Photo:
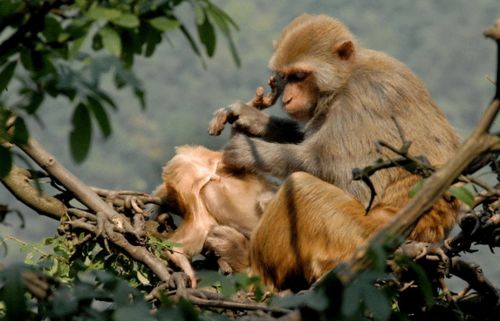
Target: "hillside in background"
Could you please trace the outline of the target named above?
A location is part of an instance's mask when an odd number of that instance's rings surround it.
[[[33,124],[33,134],[66,166],[86,183],[107,188],[151,191],[160,181],[161,165],[173,155],[175,146],[186,144],[200,144],[213,148],[221,147],[228,136],[216,138],[207,135],[207,125],[213,111],[236,100],[249,100],[257,86],[265,84],[268,76],[267,61],[272,51],[271,41],[292,18],[304,12],[332,15],[345,22],[358,37],[363,46],[387,52],[408,65],[424,80],[435,99],[461,134],[465,136],[473,126],[492,97],[493,87],[486,76],[493,74],[496,50],[492,42],[484,39],[481,32],[500,16],[500,7],[497,0],[468,1],[464,0],[420,1],[401,0],[397,2],[391,1],[266,1],[213,1],[229,13],[241,28],[235,38],[242,62],[241,68],[236,67],[225,44],[218,44],[215,58],[205,62],[206,66],[196,57],[183,37],[173,37],[150,58],[140,62],[136,70],[147,92],[147,109],[142,112],[136,99],[128,92],[113,92],[121,109],[113,117],[113,136],[106,141],[96,134],[89,160],[78,166],[71,161],[67,139],[70,128],[71,110],[63,100],[48,101],[41,118],[44,126]],[[47,220],[40,224],[41,217],[32,215],[2,189],[0,193],[0,204],[9,201],[24,213],[27,222],[24,230],[17,229],[19,224],[15,217],[10,218],[12,229],[0,228],[0,235],[14,234],[21,239],[34,241],[55,231],[55,225]],[[500,268],[494,264],[495,256],[487,255],[483,258],[471,258],[486,261],[485,273],[500,282]],[[8,260],[21,258],[10,242]],[[276,105],[273,112],[280,113]]]

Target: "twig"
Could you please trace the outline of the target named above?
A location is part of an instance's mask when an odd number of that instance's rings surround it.
[[[292,312],[292,310],[278,307],[272,307],[264,304],[256,303],[239,302],[231,300],[226,299],[222,296],[218,294],[201,290],[191,289],[184,289],[186,297],[185,298],[192,303],[199,306],[217,308],[222,308],[232,310],[260,310],[266,312],[285,314]]]

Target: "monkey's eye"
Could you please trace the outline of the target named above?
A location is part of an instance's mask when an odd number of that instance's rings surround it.
[[[309,73],[303,72],[297,72],[295,73],[290,74],[287,76],[287,80],[290,82],[298,82],[302,81],[307,78],[308,74]]]

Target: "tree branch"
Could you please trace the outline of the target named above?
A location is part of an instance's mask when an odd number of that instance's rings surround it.
[[[31,175],[29,171],[13,166],[9,175],[5,177],[1,180],[4,186],[20,201],[42,215],[58,220],[64,215],[66,214],[66,207],[62,202],[55,198],[50,196],[44,195],[42,193],[38,188],[30,183]]]
[[[170,274],[164,261],[158,258],[141,246],[134,246],[120,233],[115,232],[112,226],[115,226],[125,231],[140,237],[126,216],[121,215],[117,212],[104,201],[87,185],[81,181],[63,166],[33,138],[30,138],[27,144],[18,146],[43,169],[59,182],[63,186],[69,191],[83,204],[96,213],[101,213],[105,217],[108,224],[104,224],[104,228],[107,235],[111,241],[131,255],[135,259],[143,263],[147,266],[163,281],[167,282],[170,278]],[[99,231],[96,226],[95,233]]]

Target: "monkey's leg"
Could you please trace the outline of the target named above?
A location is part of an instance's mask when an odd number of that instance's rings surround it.
[[[357,247],[362,244],[368,235],[354,216],[364,216],[364,209],[361,203],[352,196],[339,188],[304,172],[296,172],[288,177],[278,191],[276,196],[267,206],[256,229],[252,235],[250,249],[252,272],[261,276],[266,285],[273,285],[280,289],[290,288],[295,291],[308,286],[340,262],[349,258]]]
[[[205,243],[204,248],[208,250],[213,251],[218,258],[219,269],[225,274],[240,272],[247,270],[249,266],[249,240],[241,233],[232,227],[223,225],[217,225],[212,228],[207,237]]]

